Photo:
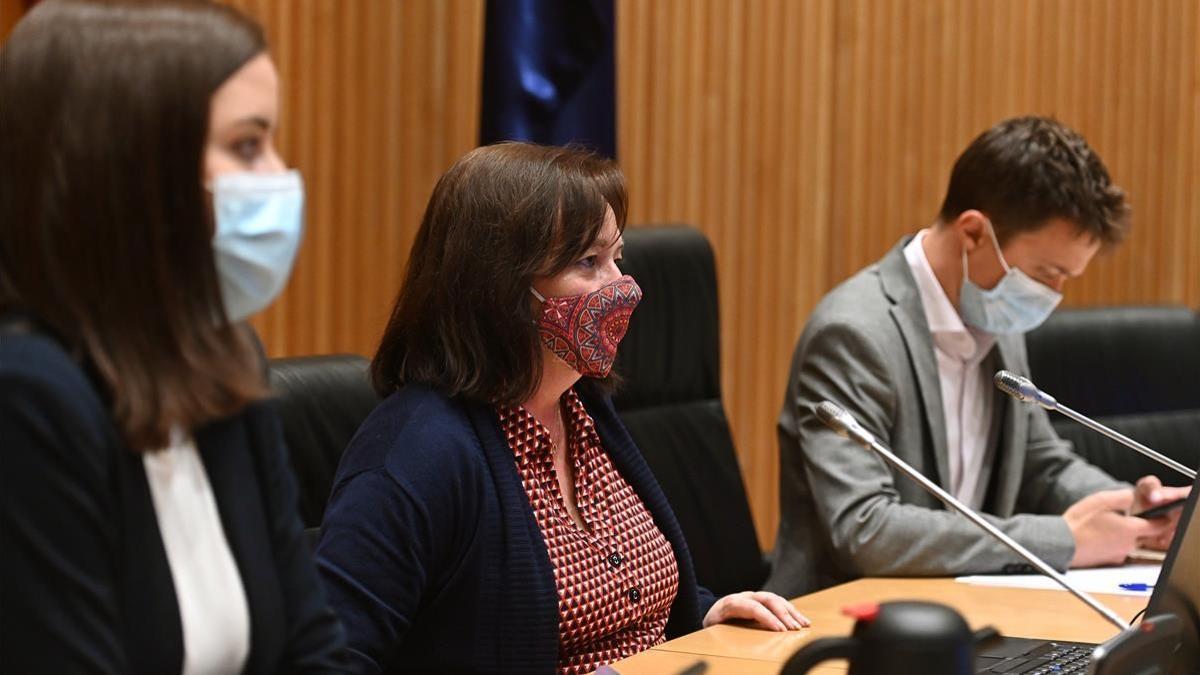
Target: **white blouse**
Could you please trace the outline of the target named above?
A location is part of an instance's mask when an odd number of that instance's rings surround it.
[[[238,569],[225,535],[209,480],[193,438],[179,429],[173,429],[169,447],[163,451],[143,453],[143,461],[162,539],[170,568],[180,612],[184,648],[183,675],[220,675],[240,673],[249,654],[250,636],[249,609]]]

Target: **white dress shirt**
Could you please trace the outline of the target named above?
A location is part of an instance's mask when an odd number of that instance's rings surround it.
[[[211,486],[193,439],[178,429],[173,429],[168,449],[143,454],[143,461],[163,543],[169,564],[180,613],[184,651],[183,675],[223,675],[241,672],[249,652],[250,640],[249,610],[239,572],[226,538]]]
[[[934,274],[922,246],[927,230],[921,230],[903,251],[917,284],[925,315],[933,340],[939,376],[947,442],[949,472],[948,485],[942,485],[960,501],[975,509],[982,507],[991,471],[991,460],[989,446],[992,419],[994,391],[988,374],[982,369],[982,363],[995,344],[994,336],[965,325]]]

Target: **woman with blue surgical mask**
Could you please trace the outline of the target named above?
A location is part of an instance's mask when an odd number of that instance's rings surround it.
[[[222,298],[229,321],[241,321],[265,309],[283,290],[298,250],[303,228],[304,189],[299,171],[287,169],[272,143],[277,110],[278,84],[274,67],[266,53],[258,55],[237,78],[231,78],[214,95],[205,156],[206,183],[210,193],[215,224],[213,244]]]
[[[0,327],[0,598],[0,662],[6,672],[223,673],[340,672],[343,648],[340,627],[322,597],[296,511],[296,491],[277,418],[268,406],[258,347],[243,320],[268,306],[286,284],[302,235],[303,188],[299,173],[287,171],[272,142],[278,116],[278,77],[258,25],[232,8],[204,0],[44,0],[18,24],[0,52]]]

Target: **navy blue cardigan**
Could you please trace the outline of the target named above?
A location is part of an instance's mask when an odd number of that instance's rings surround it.
[[[558,665],[558,599],[550,558],[495,411],[488,405],[449,398],[429,388],[411,385],[385,398],[362,425],[341,460],[324,519],[316,563],[331,602],[344,624],[356,672],[435,671],[550,673]],[[641,498],[675,552],[680,584],[666,629],[668,639],[696,630],[714,600],[712,594],[697,585],[690,555],[676,519],[654,476],[608,401],[584,383],[576,387],[615,466]]]
[[[141,457],[119,439],[106,402],[82,368],[52,339],[33,332],[17,334],[0,330],[0,671],[16,673],[179,673],[183,664],[183,637],[177,600]],[[213,490],[220,518],[243,584],[250,613],[251,641],[245,674],[342,672],[342,635],[334,615],[323,600],[296,508],[297,494],[275,413],[265,404],[255,404],[242,413],[195,430],[194,437]]]

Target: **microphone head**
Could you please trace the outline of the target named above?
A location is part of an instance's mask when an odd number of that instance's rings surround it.
[[[1008,395],[1024,402],[1032,402],[1033,398],[1028,395],[1028,391],[1024,385],[1026,384],[1033,385],[1027,379],[1017,375],[1007,370],[998,370],[994,377],[994,383],[997,388]]]
[[[875,443],[875,437],[864,429],[852,415],[837,405],[829,401],[823,401],[815,407],[815,413],[820,420],[840,436],[846,437],[861,445],[869,446]]]
[[[826,425],[839,434],[843,436],[847,435],[849,426],[846,423],[846,415],[845,411],[835,404],[829,401],[824,401],[816,406],[815,411],[816,416]]]
[[[1028,403],[1034,403],[1051,410],[1057,409],[1058,404],[1054,397],[1041,391],[1030,379],[1015,374],[1006,370],[999,370],[994,377],[994,382],[997,388],[1015,399]]]

